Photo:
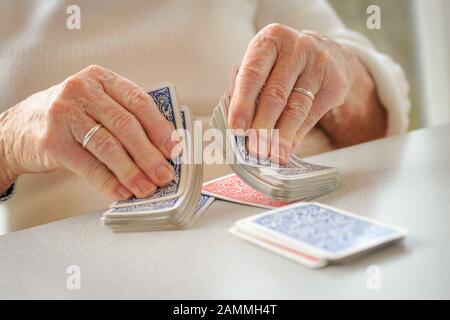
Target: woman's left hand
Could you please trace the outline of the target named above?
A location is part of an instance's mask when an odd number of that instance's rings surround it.
[[[344,104],[347,99],[359,99],[375,89],[374,83],[365,68],[354,53],[334,41],[315,32],[307,31],[300,31],[278,24],[271,24],[260,31],[250,43],[238,72],[229,112],[229,123],[232,128],[245,130],[250,129],[279,129],[276,140],[270,133],[266,139],[263,134],[259,136],[259,148],[257,143],[249,143],[249,151],[260,156],[268,156],[280,163],[288,162],[290,155],[307,134],[328,111]],[[293,90],[295,88],[308,90],[313,96]],[[254,107],[259,94],[258,108]]]

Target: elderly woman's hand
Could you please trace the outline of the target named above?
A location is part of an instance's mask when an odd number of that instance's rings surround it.
[[[24,173],[36,173],[53,171],[58,168],[65,167],[80,175],[110,198],[118,200],[129,198],[133,194],[139,198],[152,194],[158,186],[167,185],[174,177],[173,169],[167,160],[171,157],[172,150],[176,143],[170,138],[175,128],[160,113],[152,98],[137,85],[113,72],[98,66],[90,66],[50,89],[37,93],[0,115],[0,188],[5,188],[18,176]],[[88,144],[85,150],[82,146],[84,136],[98,124],[104,126],[94,134]]]
[[[272,24],[261,30],[250,43],[238,73],[229,112],[229,124],[234,129],[266,129],[266,133],[273,129],[279,129],[276,136],[259,134],[258,143],[249,142],[249,151],[260,156],[271,156],[275,161],[286,163],[292,153],[308,132],[323,118],[324,129],[336,143],[341,145],[350,144],[383,136],[386,130],[386,118],[384,110],[379,102],[374,83],[368,72],[355,55],[348,49],[317,33],[309,31],[300,32],[280,24]],[[343,109],[339,123],[335,122],[337,116],[327,112],[339,106]],[[259,94],[258,108],[254,106]]]

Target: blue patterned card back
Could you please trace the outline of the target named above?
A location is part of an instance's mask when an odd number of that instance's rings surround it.
[[[316,204],[309,204],[288,208],[250,220],[254,223],[292,239],[292,240],[301,241],[329,252],[338,253],[386,235],[397,232],[395,230],[344,214]]]
[[[141,203],[146,201],[150,201],[154,199],[169,196],[177,193],[179,186],[181,175],[182,166],[180,161],[176,159],[169,162],[173,165],[175,174],[174,173],[175,178],[165,187],[159,187],[151,196],[144,198],[136,198],[134,197],[124,201],[118,201],[117,204],[119,206],[126,204]],[[177,129],[178,125],[176,122],[176,118],[172,93],[169,86],[165,86],[149,92],[148,94],[152,97],[160,111],[168,121],[172,122]],[[185,129],[185,122],[183,122],[183,126]]]
[[[129,213],[133,214],[140,213],[147,213],[158,210],[166,210],[174,207],[179,198],[174,198],[167,200],[146,204],[131,206],[114,208],[109,212],[112,214],[120,214]],[[208,201],[211,197],[210,196],[201,194],[197,205],[196,210],[197,211],[203,207]]]
[[[169,87],[163,87],[147,93],[152,97],[160,111],[163,116],[169,121],[173,123],[176,128],[177,126],[176,119],[174,109],[174,105],[172,99],[172,94]]]
[[[141,212],[146,213],[158,210],[164,210],[172,208],[176,203],[178,199],[179,198],[174,198],[168,200],[157,202],[146,204],[122,207],[115,208],[111,209],[110,213],[114,214],[121,213],[119,214],[129,213],[134,214],[139,213]]]

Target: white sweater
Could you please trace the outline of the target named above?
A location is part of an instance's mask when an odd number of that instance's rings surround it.
[[[366,38],[345,28],[328,3],[320,0],[288,0],[282,1],[258,0],[189,0],[77,1],[81,9],[81,30],[70,30],[66,28],[67,8],[73,1],[48,0],[44,1],[16,0],[1,0],[0,5],[0,111],[5,110],[35,92],[48,88],[91,64],[98,64],[111,69],[128,78],[145,88],[162,81],[169,80],[176,84],[180,103],[189,106],[198,117],[207,119],[222,93],[229,87],[229,80],[232,65],[240,63],[248,43],[258,30],[269,23],[278,22],[299,29],[307,29],[321,32],[354,49],[375,79],[380,98],[388,113],[388,135],[397,134],[405,131],[407,127],[409,106],[408,83],[400,66],[392,62],[391,58],[377,52]],[[79,178],[63,170],[51,174],[23,176],[19,179],[17,192],[13,199],[0,206],[0,233],[60,218],[106,207],[110,203]],[[316,128],[310,133],[301,149],[302,156],[329,150],[331,146],[325,135]]]

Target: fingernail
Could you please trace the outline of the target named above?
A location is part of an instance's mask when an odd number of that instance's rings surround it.
[[[118,191],[120,195],[123,199],[127,199],[131,197],[132,195],[130,191],[123,186],[120,186],[118,189]]]
[[[161,165],[157,168],[156,173],[156,174],[161,183],[168,183],[174,179],[174,176],[173,169],[169,169],[168,167],[164,165]]]
[[[152,193],[156,188],[156,186],[148,180],[146,179],[140,179],[138,183],[138,187],[140,191],[143,195],[148,195]]]
[[[241,118],[237,118],[233,123],[233,129],[240,129],[245,131],[247,128],[247,121],[245,119]]]

